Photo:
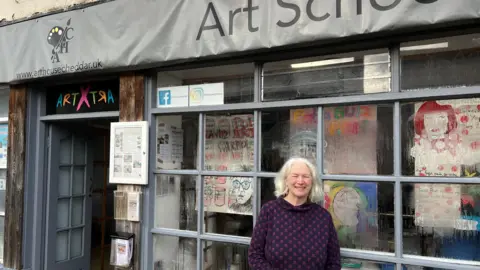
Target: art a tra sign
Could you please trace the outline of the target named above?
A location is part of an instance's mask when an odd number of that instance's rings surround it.
[[[118,98],[119,94],[119,85],[118,81],[110,81],[106,82],[99,82],[55,87],[55,89],[49,89],[47,93],[47,102],[48,106],[47,110],[47,114],[59,114],[82,113],[92,112],[111,111],[119,110],[119,102]]]

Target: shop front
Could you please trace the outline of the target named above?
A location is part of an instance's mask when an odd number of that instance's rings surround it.
[[[474,33],[397,43],[390,47],[299,58],[286,56],[285,60],[227,65],[192,69],[158,71],[151,125],[156,135],[149,149],[154,152],[154,173],[149,204],[154,206],[151,212],[152,258],[147,261],[149,269],[248,269],[247,252],[253,228],[261,208],[267,202],[274,199],[274,177],[285,161],[292,156],[306,157],[317,165],[324,191],[323,205],[332,215],[341,245],[343,269],[478,269],[480,240],[478,165],[480,158],[476,145],[477,124],[480,111],[478,80],[476,74],[479,33]]]
[[[24,50],[7,53],[9,45],[0,42],[0,51],[7,61],[0,62],[0,82],[27,86],[25,180],[24,220],[11,218],[8,230],[22,223],[21,251],[17,255],[6,252],[11,269],[110,269],[111,236],[116,232],[134,233],[132,269],[249,269],[247,251],[261,206],[274,199],[274,178],[286,159],[301,155],[316,164],[324,194],[321,205],[331,213],[341,246],[342,269],[466,269],[480,269],[480,80],[477,74],[480,69],[480,4],[472,0],[458,6],[435,0],[383,0],[357,1],[355,5],[346,5],[346,1],[256,1],[166,2],[117,0],[79,10],[61,13],[0,28],[0,40],[29,40]],[[110,158],[117,141],[109,139],[112,122],[148,122],[147,156],[148,172],[145,182],[117,184],[109,172],[131,173],[136,163],[124,154]],[[136,220],[121,218],[118,202],[115,196],[123,192],[141,193]],[[12,37],[24,28],[28,34]],[[6,62],[15,63],[12,69],[4,68]],[[194,18],[187,21],[178,21],[179,16]]]

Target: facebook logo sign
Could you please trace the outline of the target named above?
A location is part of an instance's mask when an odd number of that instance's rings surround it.
[[[158,96],[159,100],[159,104],[162,105],[171,105],[171,91],[169,90],[162,90],[161,92],[160,90]]]

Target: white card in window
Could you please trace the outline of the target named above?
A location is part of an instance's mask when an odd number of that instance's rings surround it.
[[[6,180],[4,179],[0,179],[0,190],[5,190],[6,188]]]

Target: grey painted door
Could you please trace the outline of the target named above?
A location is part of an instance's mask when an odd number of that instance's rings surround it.
[[[88,139],[77,132],[69,131],[54,125],[50,125],[48,140],[48,165],[47,186],[48,193],[46,230],[45,269],[52,270],[90,270],[91,215],[91,201],[90,192],[93,169],[93,161],[92,148]]]

